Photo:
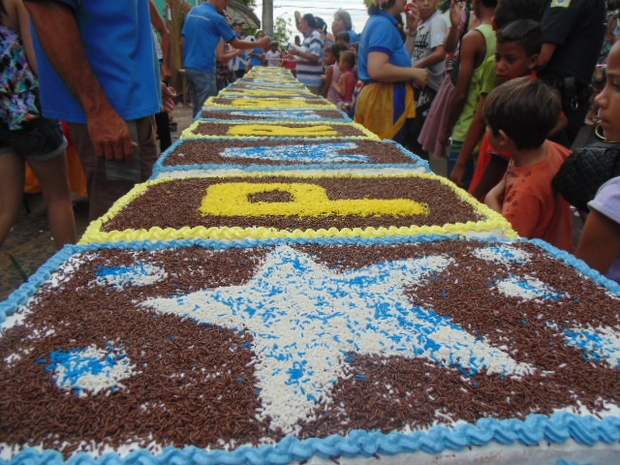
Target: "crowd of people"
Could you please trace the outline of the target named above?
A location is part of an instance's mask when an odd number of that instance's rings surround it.
[[[446,157],[450,180],[505,216],[522,237],[544,239],[560,248],[574,251],[573,206],[583,213],[586,223],[575,253],[604,274],[620,281],[620,99],[620,30],[616,16],[607,11],[605,0],[452,0],[446,13],[439,10],[440,0],[365,0],[370,16],[361,34],[355,31],[349,13],[337,9],[330,30],[324,20],[309,13],[294,13],[298,34],[292,44],[280,44],[260,31],[246,36],[243,19],[226,17],[227,0],[208,0],[188,12],[182,31],[183,66],[195,117],[205,101],[255,66],[285,66],[313,93],[328,99],[381,138],[395,140],[423,158]],[[125,2],[81,2],[77,0],[0,0],[0,45],[4,64],[0,101],[0,245],[7,236],[21,206],[25,160],[39,178],[57,246],[76,241],[65,152],[69,138],[79,154],[88,187],[90,219],[96,219],[136,183],[146,180],[160,151],[156,144],[156,128],[167,126],[166,112],[174,107],[174,91],[165,84],[170,75],[168,30],[152,0]],[[606,170],[594,173],[586,196],[579,173],[592,157],[609,161]],[[594,126],[593,138],[583,149],[572,146],[586,121]],[[69,123],[65,132],[59,122]]]

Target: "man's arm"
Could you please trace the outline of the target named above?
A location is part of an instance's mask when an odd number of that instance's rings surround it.
[[[476,147],[484,135],[486,124],[484,118],[484,104],[486,99],[486,95],[480,95],[479,103],[475,114],[468,130],[460,152],[452,172],[449,177],[458,187],[463,187],[463,178],[466,172],[469,160],[473,154]]]
[[[445,59],[446,53],[443,45],[439,45],[433,49],[432,53],[427,56],[416,63],[413,67],[422,68],[427,68],[433,65],[441,62]]]
[[[296,47],[292,47],[289,52],[290,56],[291,55],[297,56],[309,62],[314,63],[318,62],[320,58],[320,56],[314,53],[310,52],[305,52]]]
[[[225,44],[224,39],[220,39],[216,51],[216,57],[218,62],[225,63],[234,58],[242,54],[243,52],[242,50],[234,49],[228,52],[225,51]]]
[[[439,141],[442,145],[446,146],[451,135],[454,127],[462,112],[467,98],[472,77],[476,67],[476,56],[479,50],[486,50],[486,43],[483,35],[479,31],[473,30],[465,35],[462,41],[460,52],[460,61],[459,72],[453,96],[450,101],[444,126],[440,132],[439,137]]]
[[[162,80],[167,83],[171,77],[170,57],[171,51],[171,34],[164,21],[153,0],[149,0],[149,5],[151,17],[151,22],[153,26],[161,36],[161,47],[163,55],[162,68]]]
[[[71,8],[60,2],[52,0],[26,0],[26,4],[43,48],[56,70],[79,101],[86,113],[88,129],[97,155],[110,159],[130,161],[135,146],[128,125],[115,110],[100,84],[87,57],[80,35],[76,18]]]
[[[249,41],[245,41],[235,37],[229,42],[234,48],[243,50],[247,50],[257,48],[263,48],[268,47],[271,43],[271,38],[266,36],[258,41],[253,42]]]
[[[557,48],[557,45],[552,43],[543,43],[535,67],[536,70],[540,70],[545,68],[553,56]]]

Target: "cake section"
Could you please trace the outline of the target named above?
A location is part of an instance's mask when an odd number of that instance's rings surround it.
[[[287,463],[319,455],[328,459],[414,452],[475,450],[490,444],[526,444],[542,454],[547,444],[575,441],[595,459],[599,443],[618,450],[617,412],[620,402],[618,286],[599,277],[569,255],[537,241],[463,241],[427,237],[411,240],[274,241],[270,243],[188,242],[84,246],[67,248],[51,260],[27,286],[1,306],[0,389],[11,402],[0,403],[0,458],[39,464],[24,448],[61,452],[67,461],[84,451],[96,457],[110,451],[125,457],[134,450],[159,454],[167,447],[194,446],[200,463],[244,463],[260,447],[261,463]]]
[[[346,122],[326,121],[309,122],[281,121],[239,122],[213,121],[197,120],[181,133],[183,138],[233,137],[243,138],[262,137],[293,137],[316,138],[338,138],[342,137],[349,138],[355,137],[379,140],[377,136],[359,124]]]
[[[263,96],[252,98],[243,97],[239,98],[217,96],[208,98],[204,105],[204,109],[215,108],[221,108],[240,109],[240,108],[251,109],[312,109],[316,108],[321,109],[334,109],[337,107],[327,99],[316,97],[299,97],[279,98],[275,97],[267,98]]]
[[[153,178],[172,172],[182,175],[189,170],[232,170],[253,171],[318,170],[337,170],[357,168],[393,169],[424,172],[431,172],[428,163],[394,142],[355,138],[351,139],[263,138],[258,139],[214,138],[207,142],[199,139],[181,139],[174,144],[160,157],[154,168]]]
[[[297,110],[293,111],[287,110],[254,110],[213,109],[201,111],[200,118],[224,121],[229,120],[244,120],[248,121],[263,120],[268,120],[291,121],[295,120],[308,121],[323,121],[327,120],[350,121],[350,119],[345,113],[340,110],[335,109],[315,110]]]
[[[91,224],[82,238],[82,243],[127,240],[180,239],[194,237],[213,239],[232,239],[291,237],[349,237],[404,236],[434,233],[470,236],[517,236],[503,217],[480,203],[445,179],[431,174],[375,175],[349,174],[279,174],[258,173],[250,175],[213,176],[161,179],[138,185],[112,207],[108,213]]]

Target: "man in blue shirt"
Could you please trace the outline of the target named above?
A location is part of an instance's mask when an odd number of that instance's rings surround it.
[[[187,16],[182,33],[184,40],[184,66],[189,88],[190,99],[193,105],[193,117],[197,115],[207,98],[217,94],[216,75],[216,50],[221,37],[235,48],[245,50],[269,46],[271,39],[267,37],[255,42],[248,42],[241,40],[222,14],[228,5],[228,0],[207,0],[207,2],[193,8]]]
[[[137,183],[148,179],[159,152],[156,145],[153,115],[160,112],[163,106],[168,110],[174,109],[173,94],[165,85],[162,103],[162,87],[153,42],[149,0],[105,1],[55,0],[30,0],[25,3],[29,10],[35,27],[35,43],[39,71],[41,100],[44,115],[51,118],[67,121],[87,177],[90,205],[89,215],[91,220],[105,213],[116,200],[127,192]]]

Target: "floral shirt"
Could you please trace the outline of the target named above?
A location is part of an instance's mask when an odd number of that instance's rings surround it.
[[[23,124],[39,117],[38,80],[28,64],[24,48],[17,31],[0,24],[0,68],[2,72],[0,76],[0,121],[8,125],[9,130],[18,130],[23,128]]]

